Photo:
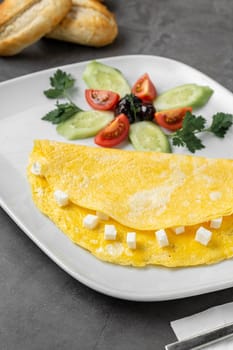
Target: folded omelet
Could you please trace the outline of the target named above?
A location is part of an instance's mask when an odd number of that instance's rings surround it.
[[[44,140],[36,140],[30,158],[27,172],[32,192],[32,196],[36,206],[56,224],[73,242],[86,249],[100,259],[117,264],[138,266],[153,265],[162,265],[171,267],[188,266],[213,263],[233,256],[233,161],[225,159],[214,159],[185,155],[131,151],[91,147]],[[132,241],[127,240],[128,232],[134,232]],[[111,235],[105,234],[107,226]]]

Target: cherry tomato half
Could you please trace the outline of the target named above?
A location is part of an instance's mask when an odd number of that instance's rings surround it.
[[[88,103],[91,107],[97,110],[113,110],[120,98],[119,94],[116,93],[111,91],[104,90],[86,89],[85,92],[85,96]]]
[[[182,127],[182,123],[184,118],[186,114],[187,111],[192,112],[192,107],[182,107],[184,108],[179,108],[167,110],[160,111],[155,113],[155,120],[157,124],[169,130],[174,131],[179,129]]]
[[[96,135],[95,139],[95,143],[100,146],[105,147],[112,147],[117,145],[127,138],[129,131],[129,125],[130,127],[129,121],[126,115],[122,113],[122,114],[119,115],[112,121],[102,130]]]
[[[149,76],[146,72],[144,75],[143,75],[137,80],[132,89],[132,93],[142,100],[144,102],[151,102],[156,98],[157,94],[157,93],[156,89]]]

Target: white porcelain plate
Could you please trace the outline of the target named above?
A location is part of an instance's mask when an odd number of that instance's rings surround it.
[[[159,267],[136,268],[119,266],[100,261],[83,249],[75,245],[44,216],[34,207],[25,174],[28,156],[33,146],[33,140],[42,138],[60,141],[66,141],[56,134],[55,127],[51,124],[41,120],[42,116],[54,106],[54,102],[46,98],[42,92],[49,87],[49,78],[57,68],[55,68],[8,81],[0,84],[0,98],[1,102],[0,117],[0,163],[1,175],[0,188],[1,204],[3,208],[24,231],[47,255],[69,274],[86,285],[100,292],[119,298],[142,301],[149,301],[173,299],[200,294],[233,286],[233,259],[213,265],[190,268],[182,268],[172,269]],[[186,83],[195,83],[209,86],[214,90],[214,94],[206,106],[197,113],[207,118],[218,112],[232,112],[233,100],[233,95],[219,84],[200,72],[188,66],[174,60],[153,56],[136,55],[107,58],[99,61],[120,69],[131,85],[144,73],[148,72],[160,93],[170,88]],[[233,129],[223,140],[215,137],[205,135],[203,140],[207,148],[195,154],[216,157],[233,158]],[[87,62],[59,67],[72,74],[76,79],[77,90],[74,96],[76,102],[82,109],[88,109],[84,96],[85,85],[82,79],[82,74]],[[93,139],[82,140],[83,144],[93,145]],[[188,153],[186,149],[177,149],[173,152]]]

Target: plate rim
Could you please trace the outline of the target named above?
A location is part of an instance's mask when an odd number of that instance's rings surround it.
[[[210,80],[215,84],[216,84],[220,87],[225,90],[226,93],[230,93],[233,98],[233,91],[231,91],[216,80],[208,75],[209,74],[204,73],[197,68],[190,65],[182,61],[167,57],[158,55],[136,54],[129,54],[125,55],[120,55],[103,57],[94,59],[82,60],[78,62],[55,66],[49,68],[43,69],[33,72],[24,74],[20,76],[13,78],[8,79],[4,81],[0,82],[0,86],[5,85],[29,78],[33,77],[34,76],[39,75],[42,73],[48,73],[53,71],[56,69],[61,68],[59,69],[66,68],[71,68],[77,65],[86,63],[86,64],[94,60],[99,61],[106,61],[116,59],[140,58],[144,58],[159,59],[165,60],[182,65],[185,67],[190,68],[204,77],[206,77]]]

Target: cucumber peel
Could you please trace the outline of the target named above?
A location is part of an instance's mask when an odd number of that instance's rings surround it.
[[[117,69],[96,61],[92,61],[87,64],[82,77],[85,82],[89,88],[94,89],[106,90],[111,91],[118,93],[122,98],[131,91],[130,87],[128,83],[123,75],[120,70]]]
[[[100,111],[96,111],[81,111],[75,114],[67,120],[59,124],[56,129],[58,133],[64,137],[69,140],[82,139],[94,136],[109,123],[113,120],[114,116],[112,112]]]
[[[203,107],[208,101],[214,92],[211,88],[207,86],[203,86],[195,84],[185,84],[171,89],[158,96],[156,100],[154,101],[154,105],[157,111],[185,107],[191,107],[194,109]]]
[[[133,146],[136,150],[143,151],[154,151],[158,152],[171,153],[171,147],[168,138],[159,127],[152,122],[148,121],[143,121],[130,125],[129,138]]]

